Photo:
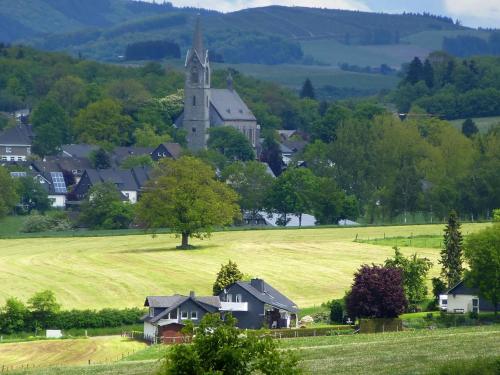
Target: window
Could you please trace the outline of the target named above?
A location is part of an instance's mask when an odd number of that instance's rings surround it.
[[[192,133],[196,133],[196,129],[194,126],[192,129]]]
[[[177,319],[177,310],[176,310],[169,312],[168,315],[168,319]]]
[[[242,296],[241,294],[237,294],[235,297],[235,302],[237,302],[241,303],[242,301]]]
[[[443,305],[447,305],[447,299],[444,299],[441,301]]]
[[[11,147],[6,147],[5,152],[8,153],[12,153],[12,151]]]
[[[2,156],[2,160],[5,161],[7,161],[8,160],[6,156]]]
[[[193,320],[197,320],[198,318],[198,316],[197,311],[191,311],[191,319]]]
[[[181,311],[181,319],[188,319],[188,312],[186,311]]]
[[[196,106],[196,96],[193,96],[193,101],[192,99],[193,105],[194,106]]]
[[[192,67],[190,74],[191,75],[190,77],[191,83],[199,83],[199,76],[198,69],[196,67]]]
[[[207,95],[206,100],[206,105],[208,109],[209,106],[209,99]]]
[[[227,294],[226,298],[226,302],[232,302],[232,294]]]
[[[154,309],[155,308],[151,307],[149,309],[149,315],[150,317],[154,317]]]

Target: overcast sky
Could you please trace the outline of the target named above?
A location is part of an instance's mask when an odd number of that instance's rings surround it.
[[[244,8],[273,5],[302,6],[349,9],[382,12],[399,13],[404,11],[421,12],[430,12],[434,14],[446,15],[459,20],[466,26],[479,27],[487,27],[500,28],[500,0],[214,0],[170,0],[175,6],[192,6],[218,10],[226,12]]]

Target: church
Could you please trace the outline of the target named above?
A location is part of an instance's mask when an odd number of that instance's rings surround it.
[[[187,51],[185,66],[184,110],[175,122],[176,127],[186,130],[188,147],[192,151],[202,150],[206,148],[209,135],[209,129],[212,127],[231,126],[244,134],[255,149],[258,147],[260,128],[254,115],[233,88],[231,75],[228,76],[228,87],[224,89],[211,88],[211,73],[208,50],[204,49],[200,18],[198,15],[193,38],[193,47]]]

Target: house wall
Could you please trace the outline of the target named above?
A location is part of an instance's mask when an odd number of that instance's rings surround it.
[[[122,193],[123,194],[127,197],[128,197],[130,203],[134,204],[137,203],[137,191],[129,191],[123,190]]]
[[[237,320],[237,327],[244,329],[259,329],[263,327],[265,320],[264,303],[259,300],[237,284],[235,284],[226,289],[227,294],[232,294],[234,303],[236,294],[241,294],[242,298],[242,302],[248,302],[248,311],[245,312],[241,311],[235,311],[231,313]],[[226,300],[226,296],[223,291],[219,296],[222,302]]]
[[[80,200],[84,199],[87,193],[91,187],[92,185],[88,176],[85,172],[76,186],[74,192],[78,199]]]
[[[52,199],[52,207],[57,208],[65,208],[66,202],[66,196],[64,195],[49,195],[48,197],[51,201]]]
[[[457,312],[461,312],[462,309],[464,313],[472,312],[472,299],[478,297],[471,295],[458,295],[460,294],[454,295],[450,294],[448,297],[447,308],[447,312],[452,313]]]
[[[178,313],[178,318],[180,323],[182,323],[188,320],[192,320],[195,325],[199,324],[199,323],[203,317],[207,312],[198,305],[192,301],[191,300],[187,300],[179,306]],[[197,319],[191,319],[191,313],[196,310],[197,315]],[[182,318],[182,311],[186,311],[188,313],[188,317],[186,318]]]
[[[31,154],[31,147],[28,145],[22,146],[4,145],[0,145],[0,161],[26,161],[26,157]]]
[[[154,325],[150,323],[146,322],[144,322],[144,338],[150,340],[154,340],[157,334],[157,327]]]

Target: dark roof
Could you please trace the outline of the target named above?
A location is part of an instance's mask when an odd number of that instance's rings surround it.
[[[151,169],[147,167],[136,167],[130,170],[110,169],[104,169],[100,170],[92,169],[86,169],[85,171],[90,181],[91,186],[99,183],[108,182],[115,184],[118,189],[122,191],[128,190],[129,191],[139,191],[150,178]]]
[[[446,294],[450,294],[457,295],[455,294],[462,295],[477,295],[479,291],[477,288],[473,288],[466,286],[466,285],[463,279],[453,287],[451,289],[450,288]]]
[[[227,89],[210,89],[211,103],[222,119],[226,121],[256,121],[256,118],[235,90]]]
[[[280,309],[283,309],[292,312],[297,312],[298,308],[296,304],[281,293],[263,280],[259,279],[253,279],[250,281],[239,281],[235,283],[244,289],[255,297],[260,301]],[[263,286],[263,291],[261,291],[254,286],[255,280],[257,283],[262,282]]]
[[[8,145],[13,145],[31,146],[32,142],[34,134],[33,135],[32,127],[29,125],[20,124],[6,129],[0,133],[0,144],[10,146]]]
[[[125,159],[131,156],[135,156],[150,155],[155,148],[149,147],[115,147],[111,154],[113,158],[117,164],[121,164]]]
[[[163,143],[162,145],[165,147],[172,157],[172,158],[177,159],[181,156],[182,150],[182,148],[180,144],[176,143]]]
[[[67,157],[89,158],[91,152],[97,150],[99,147],[95,145],[81,144],[70,144],[66,145],[62,145],[61,148],[62,152],[62,156]]]
[[[306,147],[308,143],[306,141],[300,140],[287,140],[283,141],[283,143],[285,146],[293,152],[300,152]]]
[[[147,296],[144,305],[145,307],[162,308],[166,309],[159,314],[153,317],[145,316],[142,319],[147,322],[154,323],[159,321],[171,311],[189,300],[193,301],[197,305],[209,312],[216,312],[221,306],[220,300],[218,296],[203,296],[199,297],[195,296],[185,296],[177,294],[172,296]]]

